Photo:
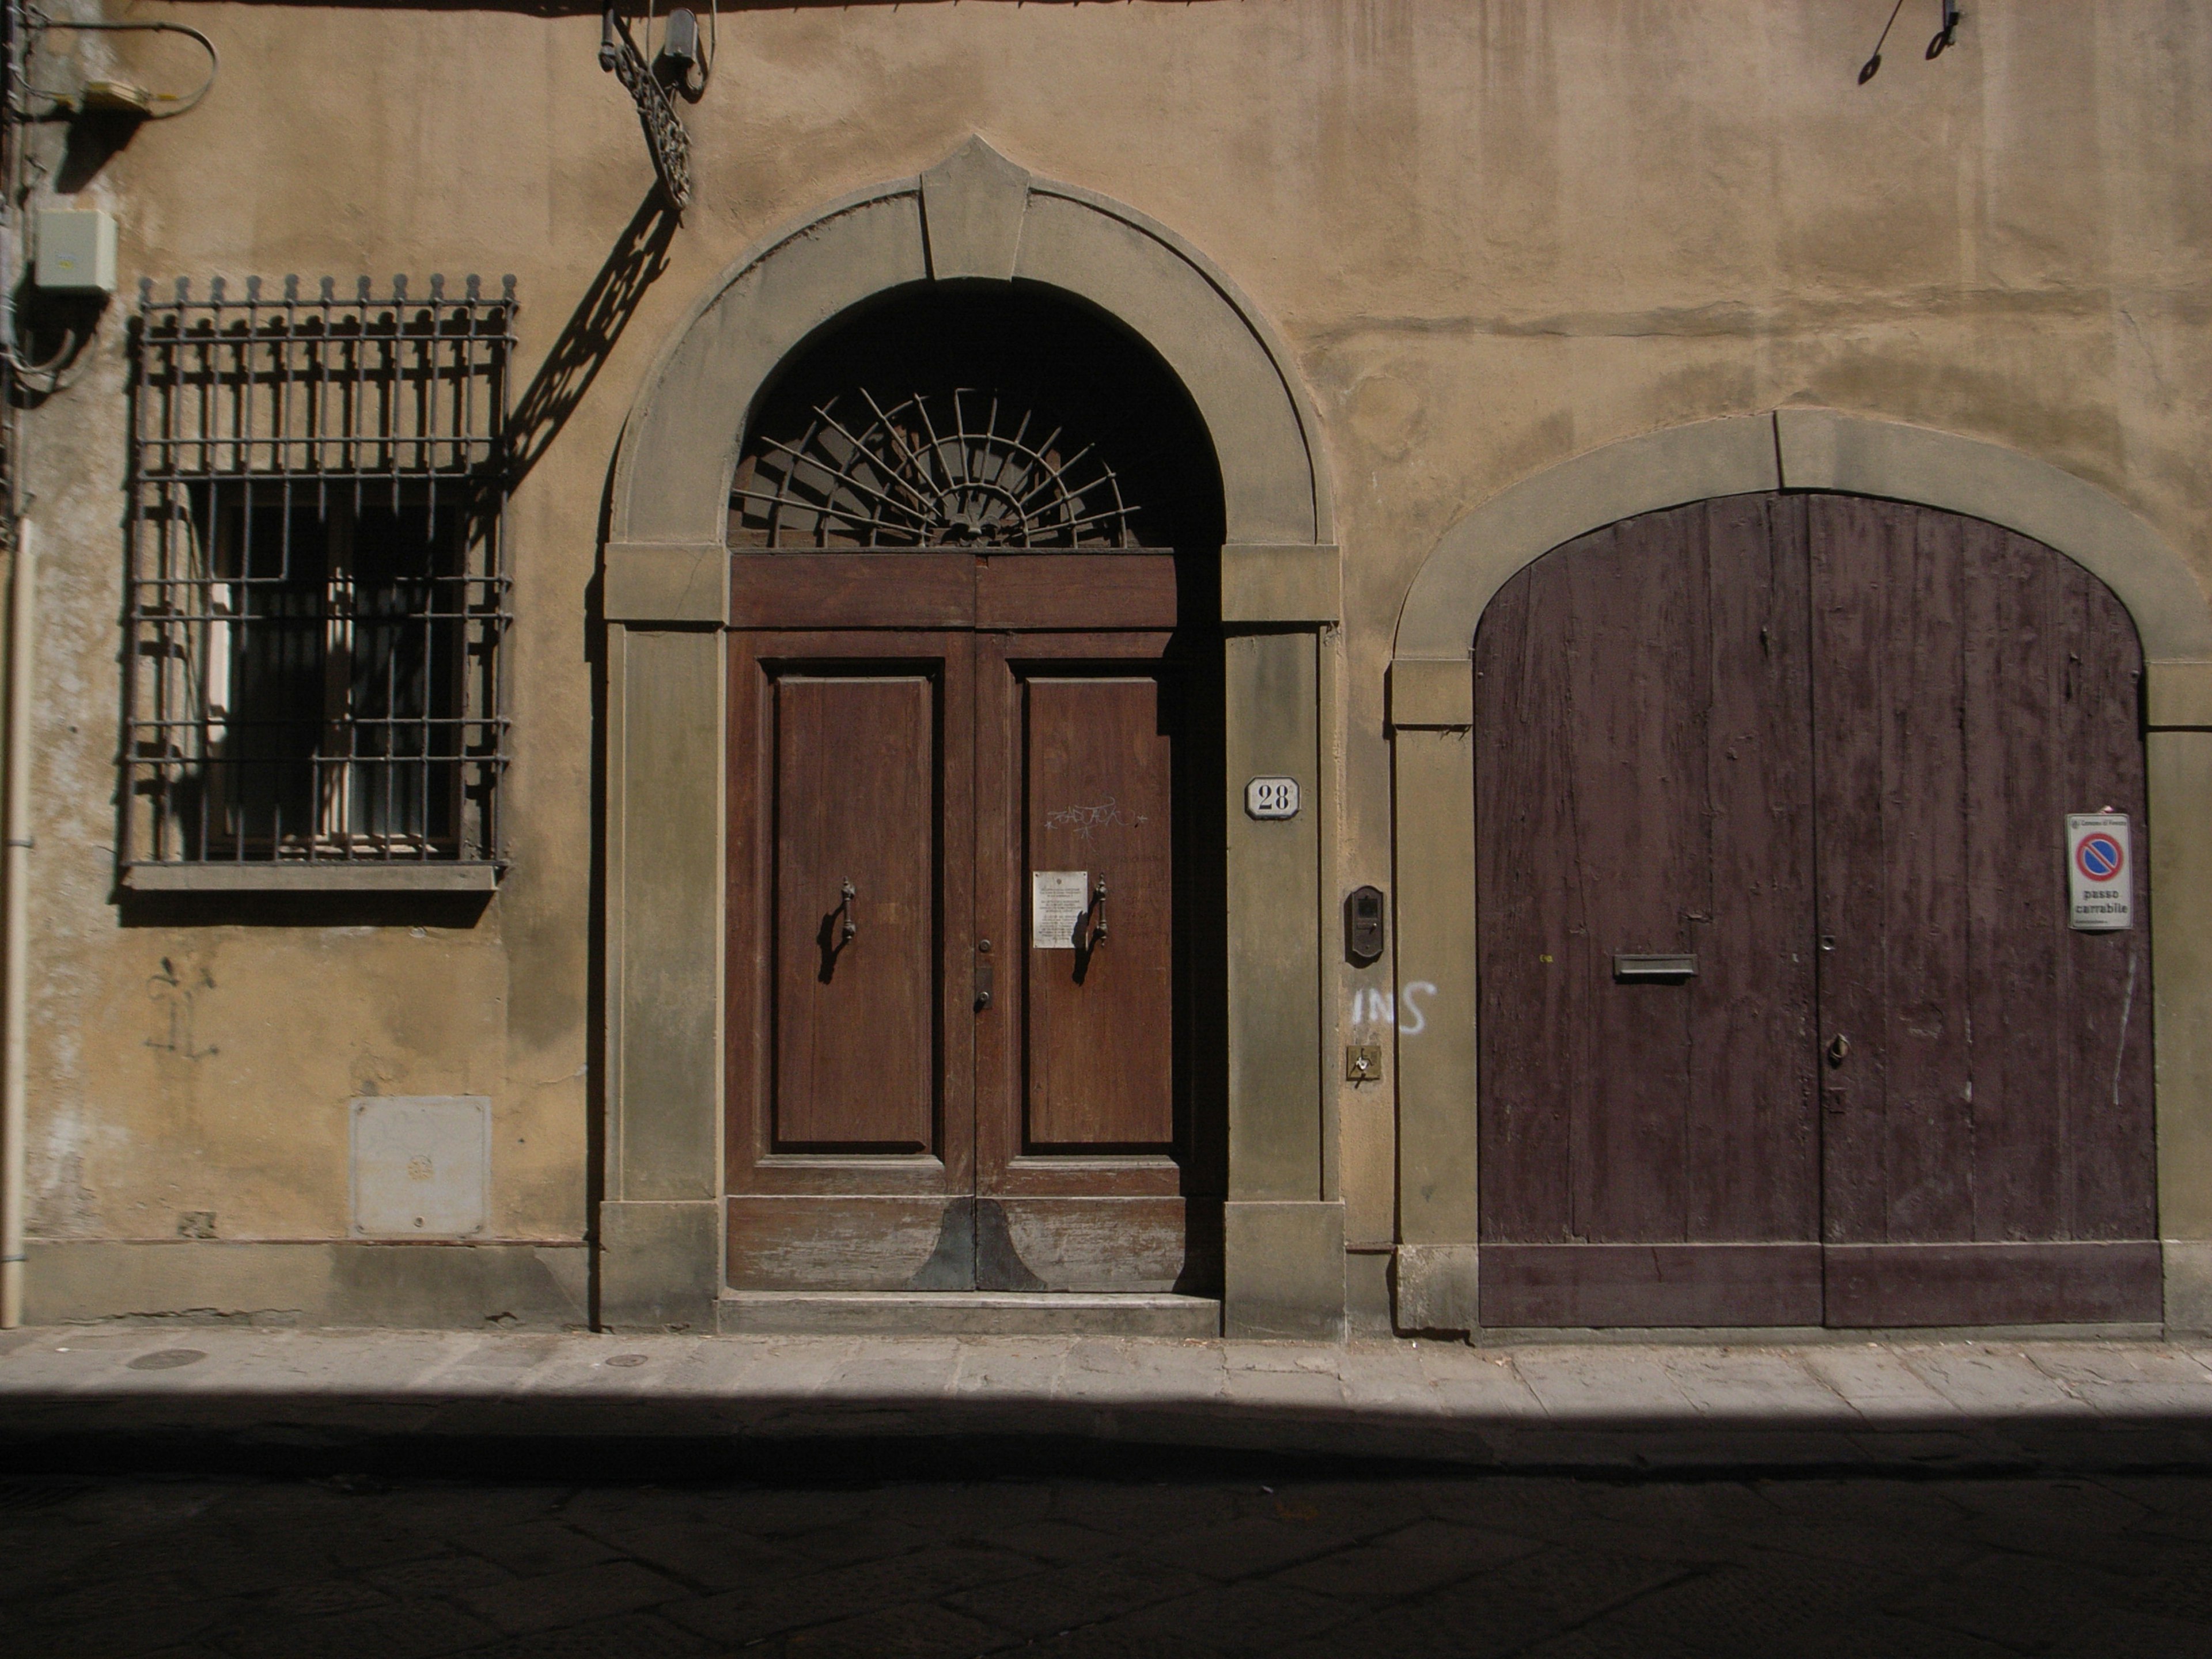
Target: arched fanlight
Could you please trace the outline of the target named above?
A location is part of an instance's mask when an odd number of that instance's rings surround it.
[[[1029,402],[975,388],[916,393],[892,404],[860,387],[815,404],[797,431],[759,434],[749,443],[732,490],[732,542],[761,548],[908,549],[927,547],[1112,550],[1141,544],[1132,521],[1140,509],[1124,497],[1120,474],[1099,449]]]

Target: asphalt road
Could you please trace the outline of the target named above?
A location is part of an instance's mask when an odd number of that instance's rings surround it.
[[[0,1478],[0,1643],[9,1653],[259,1659],[454,1655],[632,1659],[696,1654],[908,1656],[1881,1656],[2212,1655],[2212,1477],[2197,1475],[1966,1480],[1835,1478],[1638,1481],[1498,1475],[1322,1479],[1152,1466],[1123,1480],[1041,1477],[770,1486],[158,1478]]]

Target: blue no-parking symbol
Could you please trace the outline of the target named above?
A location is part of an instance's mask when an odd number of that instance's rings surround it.
[[[2082,873],[2094,881],[2109,881],[2116,878],[2124,861],[2124,855],[2118,841],[2110,834],[2100,830],[2083,837],[2077,847],[2076,859]]]
[[[2079,931],[2102,932],[2128,929],[2132,924],[2133,883],[2130,866],[2131,842],[2127,815],[2110,812],[2069,815],[2066,822],[2069,927]]]

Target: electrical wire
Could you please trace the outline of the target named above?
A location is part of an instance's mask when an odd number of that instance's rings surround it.
[[[52,30],[79,32],[179,33],[192,40],[208,53],[210,64],[205,80],[190,94],[149,93],[149,97],[152,105],[173,105],[166,108],[149,107],[143,113],[147,119],[168,119],[194,108],[210,91],[219,73],[220,59],[216,47],[207,35],[190,26],[165,21],[79,21],[53,19],[31,7],[25,7],[25,15],[35,34]],[[27,86],[26,89],[66,102],[65,94]]]

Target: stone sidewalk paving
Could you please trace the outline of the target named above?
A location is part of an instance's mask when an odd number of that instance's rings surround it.
[[[1426,1340],[1346,1346],[1126,1338],[710,1337],[113,1326],[24,1330],[0,1336],[0,1443],[26,1467],[58,1467],[103,1442],[325,1449],[556,1440],[659,1449],[664,1458],[741,1472],[744,1460],[821,1442],[879,1444],[990,1438],[1009,1445],[1146,1446],[1521,1470],[1654,1472],[1731,1469],[1962,1472],[2212,1468],[2212,1343],[2104,1340],[1827,1341],[1787,1345],[1562,1342],[1494,1348]]]

